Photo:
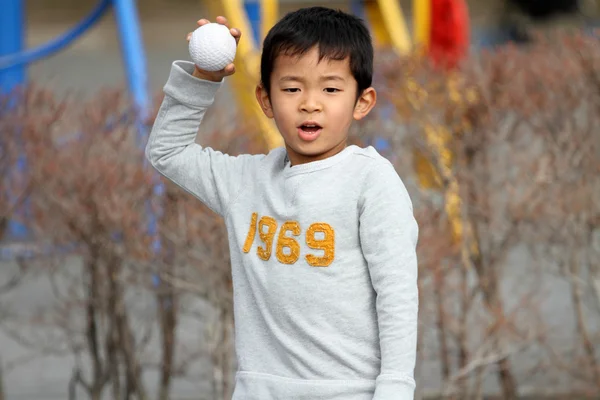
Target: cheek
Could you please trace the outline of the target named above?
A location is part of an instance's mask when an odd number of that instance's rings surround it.
[[[352,122],[353,118],[354,108],[354,103],[350,101],[345,101],[336,104],[332,109],[331,118],[337,121],[343,122],[344,125],[348,125]]]
[[[279,99],[274,98],[272,111],[275,122],[279,130],[283,134],[285,134],[295,122],[294,115],[289,111],[289,107],[286,107],[286,104]]]
[[[288,120],[293,118],[293,113],[294,109],[293,106],[288,99],[282,97],[274,96],[273,99],[273,110],[274,116],[281,120]]]

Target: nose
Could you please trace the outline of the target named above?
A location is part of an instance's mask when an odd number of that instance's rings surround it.
[[[322,104],[317,95],[310,93],[308,90],[303,97],[300,103],[300,110],[304,112],[311,113],[318,112],[322,111]]]

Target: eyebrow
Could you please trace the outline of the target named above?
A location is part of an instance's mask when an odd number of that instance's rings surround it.
[[[296,82],[301,82],[304,80],[300,77],[296,76],[286,75],[288,76],[284,76],[279,79],[280,82],[285,82],[289,81]]]
[[[344,82],[345,80],[344,78],[338,75],[325,75],[320,78],[321,81],[340,81]]]
[[[305,79],[299,76],[287,75],[282,77],[278,80],[281,82],[303,82],[306,80]],[[338,75],[325,75],[321,77],[320,76],[320,81],[337,81],[344,82],[345,80],[344,78]]]

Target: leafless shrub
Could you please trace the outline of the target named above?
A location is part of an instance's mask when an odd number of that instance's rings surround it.
[[[432,316],[421,315],[438,331],[437,346],[447,396],[461,398],[480,398],[485,372],[493,365],[504,399],[515,398],[519,395],[518,385],[530,376],[546,373],[562,365],[574,375],[573,385],[565,390],[600,393],[598,366],[598,330],[592,321],[598,321],[597,291],[598,227],[600,176],[599,137],[595,129],[600,123],[600,51],[597,38],[580,35],[558,35],[524,47],[506,46],[495,51],[471,56],[460,70],[439,71],[417,56],[383,62],[381,66],[384,96],[394,107],[406,139],[402,142],[392,140],[393,154],[407,146],[413,150],[398,158],[412,158],[414,175],[403,167],[398,171],[420,183],[417,195],[422,231],[420,254],[422,265],[421,290],[433,296],[421,295],[425,300],[422,312],[430,312]],[[518,269],[511,257],[520,246],[533,256],[526,270],[538,277],[561,264],[563,276],[571,282],[580,352],[560,355],[561,362],[537,364],[517,374],[510,361],[523,351],[545,344],[552,355],[552,345],[547,342],[547,319],[540,311],[546,298],[539,278],[531,283],[523,293],[512,293],[506,285],[514,285]],[[436,199],[443,199],[443,206],[435,208]]]
[[[143,379],[145,372],[157,368],[159,375],[157,399],[170,399],[173,379],[180,377],[192,379],[190,367],[201,359],[208,359],[210,375],[200,377],[213,382],[214,398],[231,398],[234,371],[232,287],[226,233],[222,221],[194,198],[160,177],[144,162],[143,145],[135,140],[140,126],[128,100],[121,91],[105,91],[83,105],[72,99],[57,100],[51,93],[32,88],[10,120],[2,119],[3,126],[17,126],[24,145],[17,149],[12,140],[6,140],[11,149],[5,153],[12,158],[24,152],[28,160],[27,173],[32,216],[29,225],[39,247],[51,248],[52,252],[26,262],[26,267],[46,276],[53,293],[53,299],[32,316],[11,315],[2,325],[6,333],[34,354],[72,354],[76,363],[68,390],[73,400],[82,388],[89,398],[100,399],[108,389],[113,399],[150,398],[153,391]],[[250,132],[242,131],[229,121],[230,128],[217,130],[202,128],[203,143],[234,153],[262,151],[262,142]],[[180,320],[191,316],[200,320],[206,332],[199,332],[197,341],[180,341],[177,336]],[[141,317],[136,309],[149,303],[156,308],[152,318]],[[197,310],[195,299],[208,303],[215,317]],[[152,118],[146,122],[146,128],[152,125]]]

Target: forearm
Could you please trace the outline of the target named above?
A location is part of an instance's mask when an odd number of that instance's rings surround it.
[[[227,184],[231,183],[229,171],[233,168],[229,158],[207,147],[196,144],[196,138],[199,127],[207,110],[212,104],[220,84],[198,79],[192,76],[194,65],[186,62],[174,62],[169,78],[164,88],[165,96],[155,122],[146,147],[146,158],[155,169],[170,180],[199,199],[214,211],[222,215],[230,194]]]
[[[407,254],[404,265],[395,265],[394,267],[400,273],[394,274],[386,274],[385,281],[378,282],[377,289],[377,308],[381,355],[381,371],[377,381],[377,385],[374,400],[413,400],[415,387],[414,372],[416,358],[418,311],[418,293],[416,277],[411,271],[416,270],[416,257]]]
[[[197,70],[191,70],[194,64],[180,64],[174,63],[168,80],[164,88],[165,95],[149,138],[146,148],[146,156],[151,164],[158,170],[168,176],[172,169],[178,168],[178,163],[185,163],[188,157],[184,154],[189,145],[194,144],[199,126],[208,108],[213,103],[215,94],[219,87],[217,83],[202,81],[193,77],[191,72],[195,74]]]

